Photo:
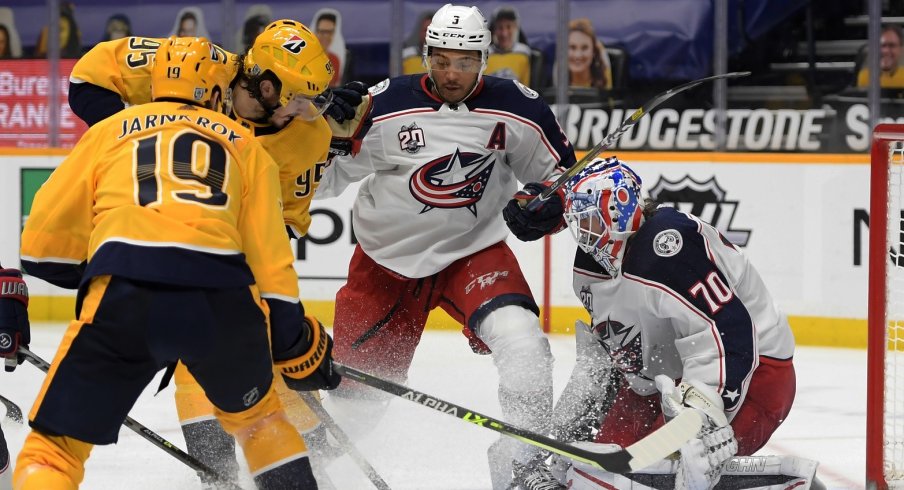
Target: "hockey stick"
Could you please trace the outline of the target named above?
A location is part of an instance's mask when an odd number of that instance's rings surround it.
[[[24,421],[23,415],[21,410],[19,406],[15,403],[8,399],[0,395],[0,402],[5,406],[6,410],[5,418],[16,424],[20,426],[23,425]]]
[[[123,424],[142,437],[197,472],[201,472],[214,479],[221,485],[230,490],[243,490],[231,480],[224,477],[194,457],[179,448],[142,424],[127,416]],[[45,373],[49,372],[50,365],[46,360],[21,345],[18,350],[29,362]]]
[[[390,381],[378,378],[361,371],[334,362],[333,367],[340,375],[380,390],[400,397],[474,424],[512,437],[524,443],[533,445],[563,456],[595,466],[606,471],[623,474],[646,467],[662,459],[676,451],[701,430],[703,423],[702,415],[696,410],[686,410],[651,434],[632,445],[613,453],[599,453],[573,446],[546,436],[513,426],[493,418]]]
[[[552,185],[528,202],[526,209],[533,210],[565,184],[568,180],[582,170],[601,153],[607,149],[625,133],[635,125],[640,119],[662,103],[675,95],[710,81],[743,77],[751,74],[748,70],[744,72],[734,72],[711,76],[692,81],[669,89],[655,96],[628,116],[615,131],[611,132],[599,143],[590,150],[576,163],[559,176]]]
[[[303,401],[307,404],[318,418],[333,435],[340,444],[342,450],[346,452],[349,456],[371,481],[378,490],[391,490],[388,485],[357,449],[349,438],[332,417],[314,397],[310,392],[298,392]]]

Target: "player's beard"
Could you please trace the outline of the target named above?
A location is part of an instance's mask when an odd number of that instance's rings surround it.
[[[472,94],[478,82],[478,78],[475,78],[474,82],[465,89],[463,90],[460,88],[464,85],[456,84],[458,88],[451,89],[454,91],[455,95],[451,94],[445,87],[433,80],[433,89],[442,100],[450,104],[458,104],[465,100],[468,96]]]

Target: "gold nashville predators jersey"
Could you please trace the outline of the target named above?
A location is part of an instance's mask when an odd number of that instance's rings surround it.
[[[156,102],[128,108],[93,126],[38,191],[22,235],[22,266],[30,273],[65,287],[73,287],[93,276],[110,274],[129,278],[192,287],[223,288],[247,286],[256,282],[263,296],[297,303],[298,289],[291,249],[284,236],[278,196],[278,167],[248,131],[225,115],[179,102]],[[85,271],[74,278],[64,272],[87,260]]]
[[[280,130],[272,126],[263,126],[239,119],[242,125],[250,129],[257,139],[278,164],[283,212],[283,217],[288,233],[296,239],[306,234],[311,223],[310,207],[314,192],[318,186],[326,164],[332,132],[324,118],[320,117],[312,121],[296,118]]]
[[[99,43],[80,58],[73,68],[69,78],[72,83],[90,83],[119,94],[123,101],[130,105],[136,105],[151,102],[151,69],[157,49],[165,39],[133,36]],[[217,53],[231,62],[226,65],[231,69],[230,80],[234,75],[237,68],[236,62],[238,56],[215,46]]]
[[[279,167],[281,195],[284,204],[283,215],[286,229],[291,236],[298,238],[306,234],[311,222],[310,203],[326,162],[331,136],[329,126],[323,118],[312,121],[295,120],[280,130],[271,126],[262,126],[237,118],[241,123],[252,131]],[[153,57],[163,40],[158,38],[130,37],[112,41],[99,43],[81,58],[74,67],[70,79],[74,83],[89,83],[117,93],[128,105],[136,105],[150,102],[150,73]],[[222,50],[222,55],[234,61],[238,56]],[[227,66],[238,66],[235,62]]]

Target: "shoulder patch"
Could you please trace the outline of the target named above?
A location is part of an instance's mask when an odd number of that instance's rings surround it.
[[[383,92],[388,88],[390,83],[390,79],[388,78],[369,88],[368,92],[373,96],[377,95]]]
[[[653,249],[656,255],[663,257],[670,257],[676,255],[681,249],[683,244],[681,235],[676,229],[668,229],[660,232],[654,237],[653,244]]]
[[[518,88],[527,98],[534,99],[539,98],[539,93],[526,86],[517,80],[513,80],[514,83]]]

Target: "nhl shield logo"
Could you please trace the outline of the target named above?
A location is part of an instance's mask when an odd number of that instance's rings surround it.
[[[243,402],[244,406],[249,407],[253,405],[258,401],[260,397],[260,393],[257,387],[255,387],[251,390],[243,395]]]
[[[694,215],[707,222],[720,231],[729,242],[742,247],[746,246],[750,238],[751,230],[747,229],[733,229],[732,224],[739,202],[726,199],[727,193],[719,184],[714,176],[705,181],[697,181],[688,174],[675,182],[662,177],[648,190],[650,197],[660,203],[670,205],[681,211]]]

